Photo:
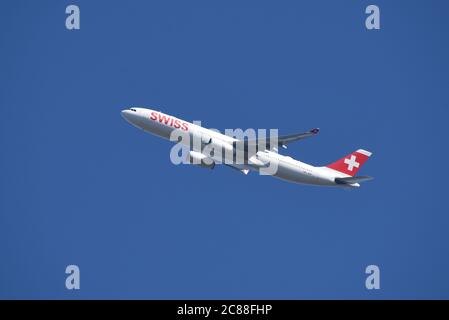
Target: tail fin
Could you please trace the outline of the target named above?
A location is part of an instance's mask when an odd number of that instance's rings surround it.
[[[327,167],[350,176],[354,176],[361,167],[368,159],[372,154],[371,152],[361,149],[360,149],[343,158],[327,166]]]

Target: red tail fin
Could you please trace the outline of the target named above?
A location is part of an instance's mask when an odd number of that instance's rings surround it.
[[[327,166],[327,167],[345,174],[352,176],[354,176],[361,167],[368,159],[372,153],[363,149],[359,149],[343,158]]]

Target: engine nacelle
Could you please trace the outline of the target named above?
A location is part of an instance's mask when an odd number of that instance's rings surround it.
[[[211,143],[212,142],[212,138],[210,136],[203,134],[201,134],[201,141],[202,145],[207,145]]]
[[[215,167],[215,162],[209,157],[199,152],[193,151],[189,151],[188,158],[189,163],[193,164],[198,165],[205,168],[212,169]]]
[[[203,151],[206,155],[210,155],[212,156],[218,161],[222,163],[233,163],[234,150],[232,144],[230,144],[220,139],[212,139],[211,145],[207,145]]]

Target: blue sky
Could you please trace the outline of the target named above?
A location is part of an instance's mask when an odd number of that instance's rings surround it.
[[[448,159],[449,57],[447,1],[127,1],[40,1],[3,1],[0,16],[0,239],[0,298],[169,298],[326,298],[387,299],[394,298],[449,298],[449,209],[447,201]],[[121,118],[120,110],[129,106],[144,106],[161,110],[187,120],[201,120],[207,128],[277,128],[285,134],[321,127],[320,136],[290,146],[287,153],[310,164],[325,165],[361,147],[375,153],[359,173],[377,178],[352,191],[295,185],[255,174],[244,176],[221,166],[212,171],[188,166],[172,166],[169,156],[171,144],[135,129]],[[74,3],[81,9],[81,30],[68,32],[65,27],[65,6]],[[381,11],[381,31],[367,31],[364,25],[366,5],[377,4]],[[65,287],[65,266],[75,264],[81,268],[81,291],[68,291]],[[381,290],[365,290],[365,266],[377,264],[381,271]]]

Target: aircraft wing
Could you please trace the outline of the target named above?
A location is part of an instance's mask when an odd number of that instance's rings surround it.
[[[312,129],[307,132],[296,134],[287,135],[278,137],[278,145],[281,146],[286,146],[288,143],[300,140],[311,137],[319,133],[319,128],[316,128]]]
[[[277,139],[278,141],[277,146],[271,146],[270,144],[270,140],[268,137],[266,143],[266,149],[279,148],[277,147],[281,146],[286,149],[288,143],[289,143],[305,139],[314,136],[318,134],[320,130],[319,128],[315,128],[306,132],[281,136],[280,135]],[[265,145],[263,141],[253,140],[246,140],[245,143],[245,147],[250,146],[261,145]]]
[[[234,165],[228,164],[224,164],[228,167],[238,171],[244,174],[245,175],[249,175],[247,174],[251,171],[250,170],[246,168],[242,168]]]

